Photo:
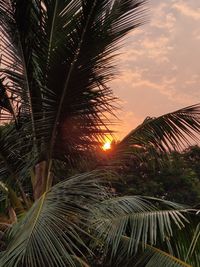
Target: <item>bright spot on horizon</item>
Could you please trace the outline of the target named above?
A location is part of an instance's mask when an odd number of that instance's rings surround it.
[[[107,140],[102,147],[103,150],[106,151],[111,149],[111,141]]]

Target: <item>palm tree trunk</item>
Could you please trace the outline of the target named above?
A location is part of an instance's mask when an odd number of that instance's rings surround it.
[[[52,182],[52,177],[50,180],[48,186],[47,183],[47,174],[46,176],[47,161],[41,161],[43,162],[39,162],[35,167],[34,174],[33,172],[32,177],[33,195],[35,200],[36,200],[42,196],[44,192],[46,192],[49,187],[50,189]]]

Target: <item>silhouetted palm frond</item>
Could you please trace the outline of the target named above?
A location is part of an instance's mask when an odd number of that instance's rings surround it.
[[[116,152],[120,159],[125,158],[129,158],[131,154],[144,161],[147,157],[157,157],[157,158],[162,156],[162,154],[166,155],[166,153],[175,150],[181,151],[187,146],[193,142],[199,142],[200,118],[200,105],[196,104],[161,116],[156,118],[146,118],[143,123],[133,130],[117,145]]]

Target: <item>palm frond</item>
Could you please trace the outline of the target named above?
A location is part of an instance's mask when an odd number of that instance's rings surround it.
[[[116,256],[112,261],[111,259],[111,264],[112,264],[118,267],[118,266],[131,267],[131,266],[138,267],[155,267],[159,266],[174,267],[192,267],[189,264],[170,254],[164,250],[158,248],[147,244],[144,250],[140,248],[138,252],[131,255],[130,254],[127,258],[127,252],[130,241],[130,237],[124,236],[123,236]]]
[[[139,0],[111,1],[107,0],[67,1],[62,0],[36,1],[13,0],[11,1],[1,1],[0,9],[1,21],[4,21],[2,33],[6,32],[10,35],[4,38],[10,49],[8,53],[14,65],[19,66],[17,70],[5,65],[2,72],[5,78],[9,80],[21,102],[20,116],[28,118],[33,127],[28,126],[39,151],[46,155],[49,159],[62,156],[60,151],[64,151],[67,156],[73,149],[84,150],[98,145],[103,136],[111,132],[108,128],[110,122],[103,113],[113,113],[111,101],[115,100],[111,89],[106,86],[106,82],[113,78],[114,55],[122,39],[128,32],[144,23],[144,5],[147,1]],[[15,53],[19,58],[14,58]]]
[[[163,153],[168,152],[174,150],[181,150],[193,142],[199,142],[200,120],[200,105],[196,104],[161,116],[157,118],[148,118],[140,125],[135,129],[128,134],[119,144],[116,151],[117,155],[121,154],[129,157],[132,152],[132,156],[140,157],[140,159],[144,159],[147,155],[150,157],[154,157],[162,156]]]
[[[157,205],[152,203],[155,199],[147,198],[136,196],[130,196],[128,197],[116,197],[116,198],[104,201],[101,205],[97,206],[94,212],[96,212],[95,216],[94,227],[98,234],[98,238],[102,239],[112,248],[112,255],[116,255],[122,236],[126,235],[130,236],[130,242],[127,251],[127,255],[130,255],[135,252],[136,253],[141,243],[145,249],[146,244],[155,245],[159,242],[163,242],[170,239],[173,234],[174,229],[181,229],[189,222],[186,215],[188,210],[184,207],[180,205],[174,205],[173,203],[162,200],[156,199]]]
[[[171,240],[171,254],[172,254],[176,257],[186,262],[192,266],[198,266],[198,265],[200,261],[200,252],[199,254],[200,248],[200,244],[199,239],[200,235],[199,230],[199,216],[194,214],[190,217],[190,224],[186,225],[185,229],[176,232]]]
[[[155,248],[151,246],[147,246],[148,248],[147,250],[151,251],[152,254],[148,262],[145,266],[148,267],[159,266],[162,264],[163,266],[170,267],[193,267],[187,263],[181,260],[168,253],[157,248]],[[141,260],[140,258],[139,263]],[[144,255],[145,257],[145,252]],[[139,264],[138,266],[140,266]]]
[[[46,105],[48,122],[51,126],[50,137],[49,159],[54,151],[60,151],[59,143],[56,140],[66,145],[66,151],[71,147],[75,147],[81,149],[89,148],[99,142],[103,135],[110,132],[107,126],[108,123],[102,115],[106,112],[110,113],[112,106],[110,103],[114,98],[110,89],[106,87],[105,83],[111,79],[113,75],[113,68],[112,66],[113,58],[112,54],[115,50],[119,40],[132,29],[140,25],[144,21],[141,12],[144,1],[97,1],[83,1],[80,7],[76,1],[73,5],[71,3],[61,12],[65,25],[61,30],[56,29],[55,35],[51,35],[52,45],[54,48],[49,56],[50,61],[47,84],[48,91],[44,89],[45,99],[49,101]],[[61,22],[58,27],[62,26],[63,22],[59,16],[55,18]],[[70,22],[64,18],[69,18],[69,14],[74,14]],[[62,69],[60,66],[60,57],[63,56]],[[77,5],[78,12],[73,11]],[[46,125],[46,119],[43,125]],[[50,114],[51,120],[48,119]],[[57,40],[61,40],[59,44]]]
[[[17,130],[14,124],[8,124],[0,128],[0,180],[10,182],[15,184],[18,179],[21,181],[25,180],[29,174],[30,170],[36,162],[36,155],[33,154],[31,142],[32,138],[28,135],[24,138],[21,137],[21,133],[27,133],[25,129]],[[29,147],[23,143],[30,142],[30,147]]]
[[[193,254],[196,249],[198,243],[199,245],[200,239],[200,224],[198,224],[196,228],[192,237],[192,241],[189,248],[186,258],[186,259],[193,255]]]
[[[115,257],[111,262],[117,266],[146,266],[198,266],[200,258],[199,247],[199,223],[198,225],[199,220],[197,215],[190,217],[190,223],[185,224],[185,227],[180,230],[174,232],[172,237],[165,239],[167,240],[156,245],[146,244],[144,248],[141,242],[137,253],[134,252],[128,255],[130,240],[131,236],[123,236],[120,242],[118,250]],[[197,226],[195,226],[195,221],[197,221]]]
[[[2,86],[3,90],[7,93],[9,99],[15,111],[15,114],[9,110],[10,114],[16,120],[21,110],[30,113],[30,103],[31,99],[28,98],[27,93],[28,78],[27,76],[26,69],[25,56],[23,52],[22,46],[22,42],[17,23],[15,19],[15,15],[16,7],[19,1],[0,1],[0,19],[1,25],[0,29],[1,39],[1,43],[2,43],[0,52],[1,56],[1,68],[0,72],[2,80]],[[33,39],[33,36],[30,31],[30,35]],[[28,6],[26,7],[30,7],[30,0]],[[7,120],[10,117],[6,116]],[[26,45],[26,50],[28,47]]]
[[[10,233],[11,240],[6,251],[0,261],[1,266],[11,267],[16,266],[27,266],[31,267],[48,265],[53,267],[58,266],[62,267],[66,265],[73,266],[77,266],[77,262],[82,263],[86,261],[85,254],[91,253],[83,238],[90,237],[86,231],[90,210],[91,203],[96,203],[105,197],[101,187],[97,184],[98,180],[102,175],[96,172],[92,172],[72,177],[52,187],[50,191],[42,195],[34,204],[22,220],[14,226]]]

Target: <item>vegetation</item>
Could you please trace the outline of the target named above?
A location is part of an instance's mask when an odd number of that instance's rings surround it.
[[[0,267],[24,267],[103,266],[198,266],[200,259],[200,245],[198,241],[200,231],[199,214],[197,209],[153,197],[129,196],[118,196],[112,192],[111,184],[116,178],[113,168],[118,172],[131,159],[142,163],[156,159],[161,163],[167,150],[176,150],[187,144],[187,140],[198,136],[200,128],[200,106],[196,105],[156,118],[148,118],[117,145],[109,163],[104,166],[104,159],[96,166],[96,170],[90,170],[86,164],[103,141],[104,137],[111,134],[112,121],[108,120],[107,114],[114,115],[115,105],[113,91],[106,85],[115,75],[115,57],[125,35],[145,22],[146,0],[0,0],[1,61],[0,78],[0,94],[1,122],[8,122],[0,130],[0,210],[1,242]]]
[[[200,148],[197,146],[192,146],[181,152],[173,152],[166,155],[166,159],[162,161],[161,167],[156,161],[151,162],[147,161],[142,163],[134,160],[130,161],[120,170],[121,177],[121,183],[115,187],[120,194],[136,195],[135,194],[154,196],[185,204],[196,205],[200,204],[200,171],[199,164]]]

